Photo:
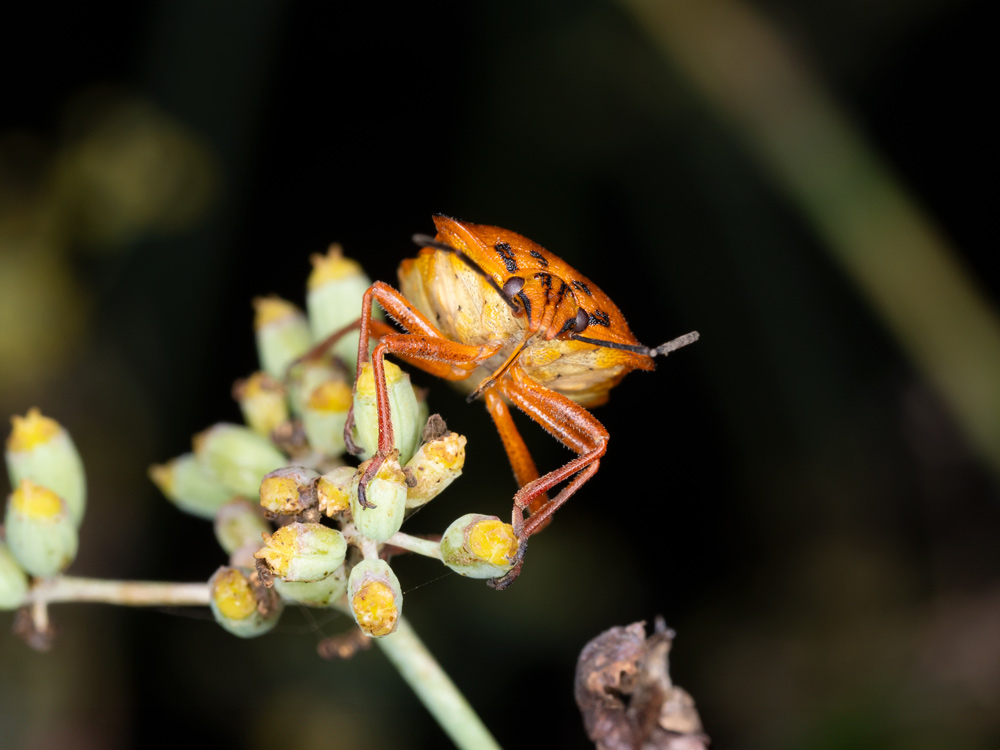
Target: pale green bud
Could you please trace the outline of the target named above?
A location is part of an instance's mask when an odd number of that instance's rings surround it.
[[[377,542],[383,542],[399,531],[405,518],[407,490],[406,479],[398,460],[394,451],[384,462],[367,487],[366,500],[374,507],[365,507],[361,505],[358,495],[358,485],[368,462],[363,463],[356,472],[351,497],[351,510],[355,526],[362,535]]]
[[[360,317],[363,296],[371,283],[359,264],[343,256],[341,246],[333,244],[325,256],[316,254],[311,257],[314,268],[308,280],[306,304],[313,337],[317,343]],[[344,336],[333,346],[332,353],[353,371],[356,366],[359,338],[359,333],[353,332]],[[372,308],[373,317],[381,318],[383,313],[377,308]]]
[[[5,542],[0,541],[0,611],[17,609],[24,603],[28,592],[28,582],[27,575],[13,555]]]
[[[278,380],[264,372],[257,372],[245,379],[237,381],[233,388],[233,395],[239,404],[246,424],[257,433],[265,437],[270,436],[273,430],[289,420],[289,410],[284,387]]]
[[[400,459],[404,464],[411,458],[419,445],[424,424],[420,420],[420,408],[408,374],[390,361],[384,362],[395,448],[400,451]],[[355,384],[354,403],[354,414],[357,443],[364,451],[361,457],[366,458],[377,452],[379,435],[375,383],[371,363],[364,363]]]
[[[227,488],[234,494],[252,498],[258,495],[260,483],[263,476],[286,463],[284,455],[268,440],[245,426],[225,423],[219,423],[194,436],[194,453],[199,464],[210,477]]]
[[[307,352],[312,344],[308,321],[300,309],[293,304],[276,296],[254,298],[253,303],[256,311],[254,324],[259,358],[262,370],[278,380],[282,380],[289,365],[299,357]]]
[[[31,408],[25,417],[12,416],[12,431],[7,441],[6,459],[11,485],[18,485],[22,479],[29,479],[50,489],[62,498],[74,523],[79,526],[83,519],[86,502],[86,480],[82,460],[68,432],[56,420],[43,416],[38,408]]]
[[[283,603],[276,593],[260,584],[256,573],[246,569],[223,566],[219,568],[209,581],[211,610],[218,624],[231,633],[241,638],[250,638],[263,635],[275,627],[283,610]]]
[[[452,523],[445,532],[440,543],[440,549],[443,562],[451,569],[461,575],[476,578],[495,578],[510,572],[518,547],[518,541],[510,524],[505,523],[496,517],[477,514],[466,514]]]
[[[346,382],[338,380],[323,382],[314,388],[307,402],[302,415],[303,428],[311,447],[322,455],[333,457],[342,455],[346,450],[344,438],[344,430],[348,413],[352,403],[352,389]]]
[[[265,537],[263,547],[253,555],[264,564],[274,577],[291,582],[317,581],[331,575],[343,564],[347,550],[346,540],[339,531],[317,523],[293,523],[281,527],[272,535]]]
[[[274,587],[280,596],[286,600],[311,607],[328,607],[335,606],[344,595],[348,585],[347,574],[343,565],[333,573],[319,581],[301,582],[293,582],[275,579]]]
[[[395,631],[401,612],[403,599],[402,592],[398,579],[386,561],[380,559],[359,561],[350,572],[347,596],[352,613],[360,629],[367,635],[373,637],[382,637]]]
[[[316,505],[316,484],[319,477],[318,472],[302,467],[290,466],[277,469],[265,475],[260,482],[259,491],[260,505],[271,514],[280,515],[297,515]]]
[[[218,510],[233,497],[233,492],[213,478],[196,459],[194,453],[188,453],[172,459],[165,464],[150,466],[149,476],[165,496],[182,511],[204,518],[213,518]]]
[[[36,577],[51,577],[63,571],[75,558],[78,545],[78,535],[77,528],[69,514],[64,501],[54,491],[23,478],[8,500],[5,518],[7,543],[11,552],[26,572]]]
[[[411,460],[406,464],[417,484],[408,488],[406,505],[408,509],[418,507],[428,502],[442,492],[456,479],[461,475],[465,459],[466,438],[458,433],[449,432],[445,435],[422,444]]]
[[[222,506],[215,515],[214,530],[216,538],[225,552],[231,555],[250,544],[263,545],[262,535],[270,532],[271,527],[261,516],[259,507],[242,498],[236,498]]]
[[[333,469],[320,477],[316,486],[316,491],[319,510],[328,517],[347,512],[351,507],[352,498],[356,500],[357,494],[357,486],[354,481],[357,471],[354,467],[342,466]]]
[[[290,368],[286,381],[291,409],[294,414],[301,416],[304,412],[315,389],[324,383],[338,381],[347,383],[346,371],[327,357],[315,359],[309,359],[296,363]]]

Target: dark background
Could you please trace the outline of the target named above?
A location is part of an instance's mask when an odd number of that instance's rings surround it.
[[[418,558],[397,561],[409,618],[504,747],[587,747],[571,692],[575,659],[585,642],[607,628],[662,614],[678,634],[671,660],[673,677],[693,694],[715,748],[995,748],[1000,737],[1000,514],[995,477],[973,453],[949,412],[789,198],[747,153],[738,123],[722,122],[622,5],[604,2],[453,4],[393,9],[372,4],[186,1],[5,10],[0,121],[0,413],[21,413],[36,404],[71,430],[87,464],[91,501],[73,574],[127,579],[204,580],[223,560],[207,524],[176,512],[144,477],[147,465],[187,451],[191,434],[218,420],[239,421],[231,381],[256,369],[250,298],[273,291],[302,304],[309,256],[336,240],[376,278],[389,280],[435,212],[513,229],[546,246],[602,286],[649,346],[697,328],[701,342],[624,381],[597,413],[613,438],[600,471],[532,544],[522,578],[502,594]],[[36,654],[12,636],[0,637],[0,748],[120,748],[195,741],[222,747],[441,747],[448,741],[375,648],[344,664],[319,661],[314,645],[349,624],[336,615],[290,609],[276,632],[252,642],[231,638],[203,611],[128,611],[96,605],[59,605],[53,611],[60,634],[52,653]],[[991,165],[996,126],[986,2],[796,2],[753,3],[810,66],[994,301]],[[440,532],[455,516],[474,511],[505,516],[514,486],[498,438],[483,410],[425,376],[415,376],[451,426],[469,437],[467,474],[406,527],[411,532]],[[541,467],[559,466],[566,451],[524,420],[524,431]]]

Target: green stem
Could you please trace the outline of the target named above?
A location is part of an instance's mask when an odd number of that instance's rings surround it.
[[[181,583],[108,580],[63,576],[53,578],[38,581],[28,594],[27,603],[44,604],[59,602],[97,602],[129,606],[207,606],[209,602],[208,583]]]
[[[458,748],[462,750],[499,750],[499,745],[460,692],[421,641],[406,620],[401,618],[394,634],[376,639],[376,643],[383,651]]]
[[[398,532],[387,540],[386,544],[392,545],[412,552],[436,559],[441,560],[440,542],[428,540],[406,534],[402,532]]]

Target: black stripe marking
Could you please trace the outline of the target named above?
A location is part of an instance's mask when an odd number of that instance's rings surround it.
[[[497,242],[494,246],[494,248],[505,264],[506,268],[509,273],[513,273],[517,271],[517,265],[516,260],[510,245],[505,242]]]
[[[549,263],[548,261],[542,254],[535,250],[530,250],[529,252],[530,256],[538,260],[542,267],[548,267]]]
[[[595,310],[590,313],[590,318],[589,325],[600,325],[606,327],[610,327],[610,319],[608,314],[601,310]]]
[[[652,356],[653,350],[641,345],[630,345],[595,339],[574,334],[569,337],[580,342],[602,347],[628,351],[648,356]]]
[[[591,290],[585,282],[577,280],[571,282],[573,288],[584,292],[588,296],[593,296]]]

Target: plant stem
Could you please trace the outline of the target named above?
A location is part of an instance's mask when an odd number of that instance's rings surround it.
[[[27,601],[42,605],[58,602],[97,602],[130,606],[207,606],[209,602],[209,591],[207,582],[187,583],[106,580],[63,576],[37,582],[28,595]]]
[[[406,620],[401,618],[394,634],[375,639],[376,643],[383,651],[458,748],[462,750],[499,750],[500,746],[493,737],[461,693],[427,649]]]
[[[440,551],[440,543],[436,541],[432,541],[409,535],[401,532],[397,532],[384,543],[391,545],[419,554],[433,558],[438,560],[442,559]]]

